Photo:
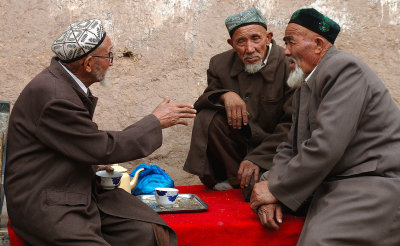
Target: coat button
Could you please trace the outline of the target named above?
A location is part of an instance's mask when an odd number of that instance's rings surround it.
[[[244,97],[245,99],[249,99],[250,97],[250,93],[246,93]]]

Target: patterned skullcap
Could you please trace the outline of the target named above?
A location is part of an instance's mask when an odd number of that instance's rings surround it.
[[[265,17],[262,14],[257,8],[251,8],[249,9],[244,11],[230,16],[226,18],[225,23],[230,35],[230,37],[232,37],[234,32],[240,27],[247,25],[256,24],[260,25],[266,28],[267,30],[267,25]]]
[[[289,23],[294,23],[302,26],[322,36],[326,39],[333,44],[337,36],[340,31],[340,26],[334,21],[329,18],[330,17],[325,16],[313,8],[303,8],[305,9],[300,9],[294,12],[290,19]]]
[[[75,61],[80,59],[94,50],[102,43],[106,35],[104,29],[100,20],[96,19],[91,19],[78,22],[72,24],[62,33],[60,37],[56,39],[52,46],[52,50],[57,56],[60,60],[67,63]]]

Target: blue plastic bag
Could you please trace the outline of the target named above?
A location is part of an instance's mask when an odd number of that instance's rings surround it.
[[[139,164],[130,174],[130,176],[133,177],[138,169],[144,168],[145,169],[141,172],[139,174],[138,182],[135,188],[132,192],[133,195],[154,194],[154,189],[158,187],[165,187],[174,188],[174,182],[168,175],[165,171],[156,165]]]

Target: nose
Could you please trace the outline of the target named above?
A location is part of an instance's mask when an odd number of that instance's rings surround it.
[[[255,47],[253,43],[249,41],[246,43],[246,53],[251,54],[255,52]]]
[[[287,56],[291,56],[291,53],[287,47],[285,47],[284,51],[284,55]]]

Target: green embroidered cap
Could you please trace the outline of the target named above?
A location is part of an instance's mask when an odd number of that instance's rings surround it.
[[[303,8],[305,9],[300,9],[294,12],[291,17],[289,23],[294,23],[302,26],[322,36],[326,39],[333,44],[336,38],[340,31],[340,26],[334,21],[328,17],[322,14],[313,8]]]
[[[249,9],[244,11],[230,16],[226,18],[225,23],[226,26],[230,35],[230,37],[232,37],[234,32],[240,27],[247,25],[256,24],[260,25],[266,28],[267,30],[267,26],[266,19],[262,14],[257,8],[251,8]]]

